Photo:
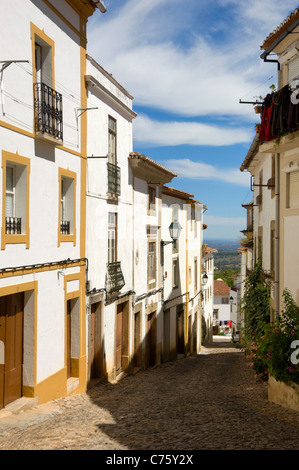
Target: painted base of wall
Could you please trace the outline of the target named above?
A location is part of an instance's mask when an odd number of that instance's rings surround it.
[[[86,355],[81,358],[76,358],[71,361],[75,371],[74,375],[71,379],[67,379],[67,370],[64,368],[34,386],[23,386],[23,397],[38,397],[38,405],[64,397],[85,392],[87,387],[86,382]]]
[[[268,382],[268,399],[269,401],[280,405],[284,407],[299,411],[299,385],[295,384],[291,386],[284,384],[286,383],[275,381],[277,380],[270,375]]]

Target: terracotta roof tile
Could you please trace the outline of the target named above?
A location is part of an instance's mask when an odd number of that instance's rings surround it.
[[[297,19],[299,18],[299,8],[296,8],[277,28],[268,35],[261,47],[261,49],[267,49],[274,41],[276,39]]]
[[[214,280],[214,296],[229,296],[230,294],[230,288],[226,283],[226,282],[221,279],[216,279],[218,280]]]

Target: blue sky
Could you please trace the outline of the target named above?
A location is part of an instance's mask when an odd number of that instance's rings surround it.
[[[249,174],[240,172],[239,168],[246,155],[254,135],[254,125],[258,120],[251,105],[239,104],[239,99],[250,101],[267,94],[270,85],[276,82],[277,69],[275,64],[265,63],[260,59],[260,46],[268,35],[298,6],[297,1],[259,0],[150,0],[103,0],[108,10],[104,15],[98,12],[89,20],[87,52],[122,84],[134,97],[133,108],[139,114],[133,123],[133,150],[146,154],[179,174],[169,185],[191,193],[208,207],[203,219],[209,226],[204,232],[204,238],[239,238],[245,226],[245,210],[240,205],[251,201],[252,195],[249,186]]]

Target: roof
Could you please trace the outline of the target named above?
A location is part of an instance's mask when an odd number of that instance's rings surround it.
[[[205,254],[216,253],[218,253],[218,250],[213,248],[209,247],[207,244],[203,243],[203,246]]]
[[[240,169],[242,172],[249,167],[250,164],[252,160],[256,154],[258,150],[259,142],[259,135],[257,134],[255,134],[255,136],[250,147],[244,160],[240,168]]]
[[[132,151],[131,153],[130,151],[129,158],[130,160],[139,159],[145,161],[150,164],[156,167],[161,170],[171,174],[175,177],[178,176],[176,173],[171,170],[167,168],[161,164],[155,161],[149,157],[143,154],[136,152]]]
[[[183,199],[189,199],[194,197],[194,195],[172,187],[163,186],[163,194],[165,194],[169,195]]]
[[[230,294],[230,288],[226,283],[226,282],[221,279],[216,279],[218,280],[214,280],[214,296],[229,296]]]
[[[287,30],[295,21],[299,19],[299,8],[296,8],[287,18],[268,35],[264,42],[261,46],[261,49],[268,49],[272,44],[282,33],[287,32]]]

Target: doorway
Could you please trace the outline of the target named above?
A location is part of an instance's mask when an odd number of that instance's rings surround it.
[[[0,364],[0,409],[4,407],[22,396],[22,383],[23,361],[23,333],[24,311],[24,292],[0,297],[0,340],[4,346],[4,356],[3,360],[4,364]]]
[[[146,368],[154,366],[156,363],[156,312],[154,311],[146,316],[146,357],[145,364]]]
[[[184,311],[182,306],[179,306],[177,312],[177,353],[178,355],[183,354],[185,353],[184,338]]]

